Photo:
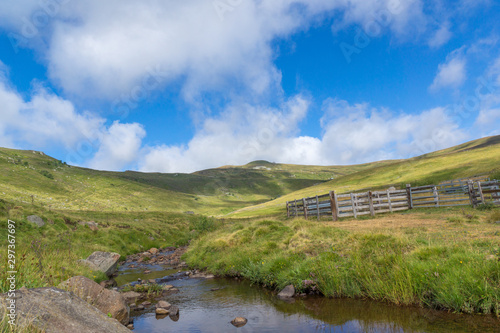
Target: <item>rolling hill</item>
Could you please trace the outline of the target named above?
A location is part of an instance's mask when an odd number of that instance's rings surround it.
[[[41,152],[16,150],[0,148],[0,197],[8,201],[29,204],[33,202],[39,206],[55,210],[114,211],[157,211],[180,212],[192,211],[199,214],[222,215],[235,212],[229,216],[242,217],[282,213],[285,201],[306,196],[326,193],[333,189],[339,192],[355,191],[365,188],[378,188],[409,183],[416,184],[431,184],[444,180],[485,174],[489,175],[500,172],[500,135],[473,141],[458,146],[405,160],[384,161],[352,166],[311,166],[282,164],[263,161],[255,161],[243,166],[227,166],[186,174],[179,173],[173,174],[99,171],[67,165]]]
[[[70,166],[38,151],[25,151],[0,148],[0,197],[11,202],[33,203],[52,209],[61,210],[122,211],[165,211],[178,212],[193,211],[197,213],[218,215],[228,213],[236,209],[268,201],[285,194],[320,183],[336,177],[368,168],[368,165],[355,168],[347,167],[327,167],[286,165],[259,161],[243,166],[229,166],[187,174],[178,173],[174,174],[146,173],[128,171],[124,172],[106,172]]]
[[[286,201],[327,193],[333,189],[339,193],[345,193],[370,189],[382,189],[392,186],[403,187],[407,184],[418,185],[436,184],[442,181],[481,175],[487,175],[495,179],[500,179],[500,135],[476,140],[443,150],[408,159],[378,164],[372,164],[369,168],[353,173],[341,176],[329,181],[293,192],[271,201],[256,206],[243,208],[230,215],[234,217],[248,217],[272,214],[283,214]]]

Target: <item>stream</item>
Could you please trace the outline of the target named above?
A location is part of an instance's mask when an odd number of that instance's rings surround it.
[[[142,279],[158,279],[179,289],[179,292],[168,296],[166,300],[180,309],[180,314],[176,321],[166,317],[161,319],[156,317],[153,306],[141,311],[131,311],[131,316],[134,320],[134,333],[185,332],[283,332],[289,333],[300,332],[338,332],[347,333],[368,332],[372,333],[399,332],[476,332],[481,333],[500,332],[500,320],[492,316],[476,316],[452,314],[442,311],[410,307],[400,307],[373,301],[346,299],[333,299],[317,296],[298,297],[286,301],[277,298],[276,293],[256,285],[252,285],[246,280],[189,278],[176,270],[165,270],[159,265],[147,267],[153,272],[146,275],[140,270],[122,267],[116,281],[121,285]],[[236,317],[244,317],[249,320],[245,326],[236,329],[230,322]]]

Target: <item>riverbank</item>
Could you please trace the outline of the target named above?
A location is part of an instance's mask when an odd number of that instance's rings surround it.
[[[212,273],[229,277],[240,276],[270,288],[278,290],[291,283],[300,292],[307,291],[311,284],[308,280],[325,296],[373,299],[400,305],[412,305],[468,313],[479,313],[500,315],[500,229],[498,208],[486,211],[450,208],[386,215],[372,219],[348,220],[334,223],[329,221],[320,222],[306,221],[301,219],[280,221],[276,220],[232,221],[192,242],[184,258],[190,266],[207,270]]]
[[[140,253],[152,248],[163,248],[171,246],[186,246],[190,240],[197,237],[203,232],[215,227],[215,222],[202,216],[161,212],[107,212],[85,211],[49,211],[41,207],[30,205],[17,205],[0,200],[0,236],[3,240],[5,251],[0,251],[0,293],[9,291],[7,279],[8,266],[7,257],[7,219],[15,221],[15,247],[16,287],[36,288],[54,286],[74,276],[85,276],[99,283],[107,279],[105,274],[95,271],[84,265],[77,264],[78,260],[86,258],[95,251],[115,252],[120,254],[123,261],[127,255]],[[28,221],[28,216],[37,216],[44,222],[42,227]]]

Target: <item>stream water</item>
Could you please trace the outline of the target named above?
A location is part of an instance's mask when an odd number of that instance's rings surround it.
[[[331,299],[315,296],[300,297],[287,301],[278,299],[275,293],[247,282],[227,279],[190,279],[181,274],[176,274],[166,279],[168,283],[179,289],[179,292],[167,297],[168,302],[180,308],[179,320],[174,321],[167,316],[161,319],[157,318],[152,307],[141,312],[134,311],[130,314],[134,318],[135,333],[186,332],[279,332],[293,333],[298,332],[338,332],[347,333],[368,332],[372,333],[399,332],[476,332],[481,333],[500,332],[500,320],[492,316],[476,316],[451,314],[441,311],[409,307],[398,307],[378,302],[346,299]],[[166,271],[156,270],[144,277],[140,271],[123,270],[117,280],[120,285],[141,278],[161,278],[178,272],[170,270]],[[245,327],[235,328],[229,321],[240,316],[249,319]]]

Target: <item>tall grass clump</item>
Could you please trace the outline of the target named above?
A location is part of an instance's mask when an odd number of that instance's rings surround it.
[[[231,276],[241,276],[261,285],[278,290],[291,283],[299,292],[309,290],[304,280],[312,280],[319,291],[325,296],[334,297],[368,298],[400,305],[415,305],[467,313],[500,314],[500,244],[497,236],[500,232],[500,226],[488,222],[489,211],[477,212],[475,223],[447,223],[446,217],[441,216],[433,228],[423,228],[410,224],[402,228],[367,228],[385,217],[362,221],[367,224],[366,230],[362,225],[358,230],[305,220],[236,222],[228,223],[218,230],[208,233],[192,243],[185,257],[188,264],[222,275]],[[414,223],[420,223],[424,218],[434,218],[438,211],[428,216],[424,214]]]

